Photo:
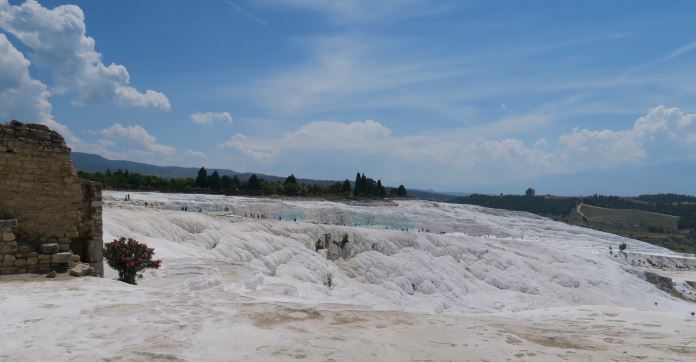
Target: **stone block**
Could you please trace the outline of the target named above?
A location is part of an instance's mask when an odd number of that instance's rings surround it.
[[[54,254],[58,252],[59,252],[59,245],[56,243],[50,243],[46,244],[42,244],[40,248],[41,253],[46,254]]]
[[[14,263],[15,259],[16,260],[15,256],[11,255],[4,255],[3,258],[3,262],[6,263]]]
[[[54,264],[66,264],[70,262],[72,255],[72,253],[68,252],[61,252],[52,255],[51,263]]]
[[[0,220],[0,228],[12,228],[17,226],[18,224],[16,219],[10,219],[8,220]]]
[[[16,259],[15,262],[15,266],[19,268],[20,267],[24,267],[27,263],[26,259]]]
[[[3,232],[2,235],[2,240],[5,241],[14,241],[16,238],[14,233],[10,232]]]
[[[80,263],[70,269],[69,272],[71,276],[80,277],[88,275],[91,275],[94,271],[92,267],[88,264]]]

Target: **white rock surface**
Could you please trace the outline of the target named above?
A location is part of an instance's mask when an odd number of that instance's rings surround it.
[[[106,278],[47,279],[36,276],[0,277],[0,360],[87,360],[119,358],[125,360],[433,360],[617,360],[658,359],[687,360],[696,354],[696,319],[690,316],[696,305],[674,298],[638,277],[642,274],[626,261],[608,254],[608,247],[626,241],[630,251],[675,256],[672,252],[637,241],[559,223],[529,214],[420,201],[399,201],[398,205],[364,206],[330,202],[146,193],[131,193],[131,202],[122,201],[126,193],[106,192],[104,214],[105,241],[123,236],[132,237],[155,248],[156,257],[163,259],[163,268],[145,272],[137,287],[117,282],[115,272],[107,268]],[[328,232],[338,241],[347,232],[350,241],[339,260],[327,261],[326,250],[314,251],[314,243]],[[266,219],[250,218],[250,214],[265,215]],[[184,204],[190,211],[179,211]]]

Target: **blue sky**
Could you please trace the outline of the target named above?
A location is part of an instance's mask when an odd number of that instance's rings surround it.
[[[696,158],[696,3],[689,1],[653,2],[642,1],[524,2],[397,0],[317,1],[313,0],[19,1],[0,1],[0,121],[12,119],[45,123],[61,132],[75,150],[102,154],[107,157],[168,165],[202,166],[326,179],[350,178],[359,169],[390,184],[403,183],[412,187],[465,192],[536,179],[548,175],[692,161]]]

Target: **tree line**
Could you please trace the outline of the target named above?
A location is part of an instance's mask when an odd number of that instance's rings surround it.
[[[276,181],[266,180],[253,174],[246,179],[241,179],[237,176],[220,175],[217,170],[210,173],[202,166],[198,171],[195,178],[183,177],[162,178],[157,176],[145,175],[120,169],[112,172],[109,168],[104,172],[89,173],[82,171],[78,172],[78,176],[83,179],[102,183],[106,189],[121,190],[191,193],[204,193],[234,195],[259,196],[263,195],[312,196],[356,197],[367,198],[400,197],[407,197],[406,188],[402,185],[396,188],[389,188],[382,185],[381,180],[375,180],[358,173],[354,185],[347,179],[341,182],[335,182],[327,185],[304,183],[298,182],[297,178],[292,174],[282,181]]]

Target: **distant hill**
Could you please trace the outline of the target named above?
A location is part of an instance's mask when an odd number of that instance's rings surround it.
[[[149,175],[161,177],[195,177],[197,170],[196,168],[192,168],[173,166],[159,166],[123,160],[110,160],[98,155],[78,152],[72,152],[70,156],[75,167],[79,171],[83,171],[92,173],[99,172],[103,172],[107,169],[114,171],[118,169],[127,170],[145,175]],[[239,174],[230,170],[218,170],[218,172],[228,171],[224,173],[231,176]]]
[[[463,195],[465,194],[458,194],[442,193],[430,190],[407,189],[408,195],[410,197],[418,199],[425,200],[443,202],[449,202],[459,196]]]
[[[127,170],[145,175],[150,175],[164,178],[181,177],[195,177],[199,168],[193,167],[165,166],[160,166],[130,161],[120,160],[110,160],[98,155],[78,152],[71,152],[71,158],[75,167],[79,171],[83,171],[92,173],[97,172],[103,172],[107,169],[114,171],[118,169]],[[249,172],[245,173],[234,171],[235,170],[209,168],[209,173],[216,169],[220,175],[236,176],[242,180],[248,179],[253,173]],[[298,178],[298,182],[302,183],[327,185],[336,182],[329,180],[324,180],[302,179]],[[271,181],[283,181],[286,177],[275,176],[256,173],[258,177]]]
[[[536,188],[537,194],[545,194],[575,196],[597,194],[629,196],[633,195],[665,193],[696,194],[696,162],[686,161],[668,162],[658,164],[625,166],[609,169],[590,170],[569,174],[554,174],[546,175],[530,180],[511,183],[494,183],[469,187],[476,192],[493,194],[506,193],[522,194],[527,187]]]
[[[71,152],[71,158],[75,167],[79,171],[83,171],[92,173],[99,172],[103,172],[107,169],[114,171],[118,169],[127,170],[141,174],[156,176],[164,178],[181,177],[195,177],[199,168],[191,167],[167,166],[160,166],[130,161],[120,160],[110,160],[98,155],[79,152]],[[448,201],[452,199],[453,195],[429,191],[408,189],[408,193],[409,197],[427,200],[438,201]],[[226,169],[221,169],[209,168],[209,171],[217,170],[220,175],[236,176],[242,180],[248,179],[253,173],[249,172],[244,173]],[[298,182],[308,184],[330,185],[337,180],[324,180],[306,179],[298,178]],[[286,177],[277,176],[255,173],[259,177],[271,181],[284,181]]]

